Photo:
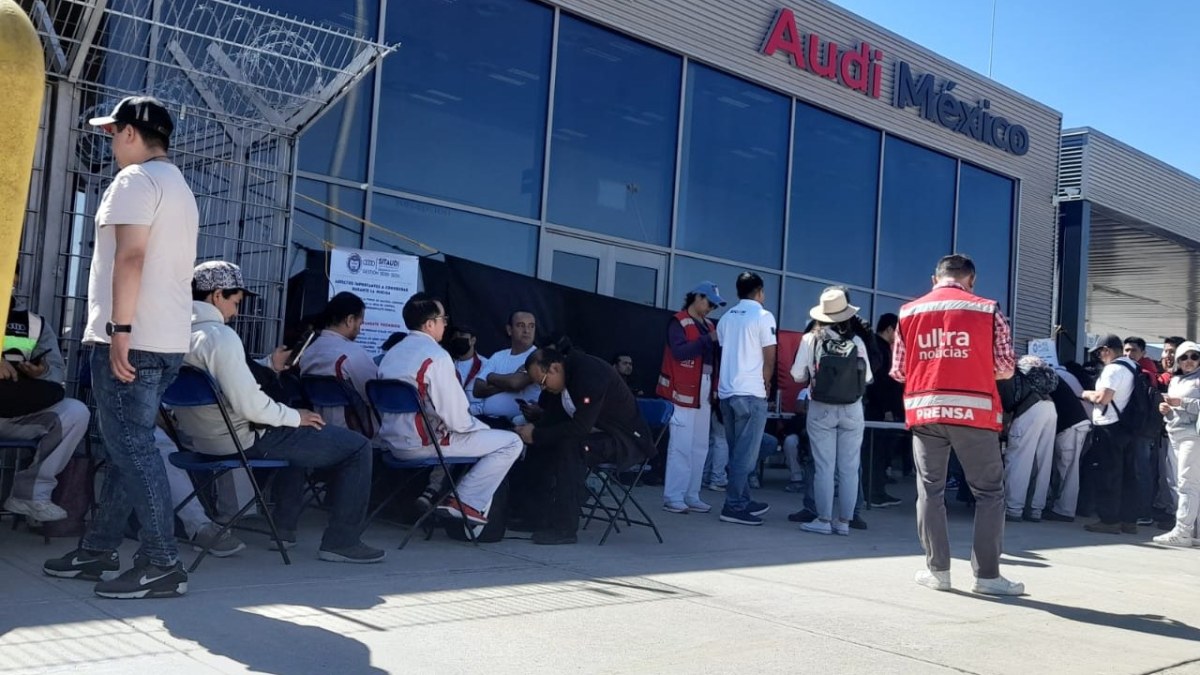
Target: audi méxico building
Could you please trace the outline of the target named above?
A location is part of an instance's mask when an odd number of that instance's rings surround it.
[[[1060,113],[823,0],[246,0],[246,10],[227,0],[109,0],[98,32],[77,39],[108,59],[108,68],[47,37],[47,27],[80,33],[93,25],[87,10],[70,16],[33,16],[48,44],[48,64],[62,74],[55,88],[93,81],[66,101],[67,120],[58,121],[59,98],[51,91],[44,133],[80,144],[104,140],[78,123],[93,108],[102,109],[127,90],[147,89],[165,99],[185,119],[179,154],[202,157],[217,134],[238,153],[229,178],[209,180],[213,164],[195,160],[188,175],[203,197],[202,255],[242,260],[262,297],[256,310],[267,322],[281,320],[284,282],[334,246],[449,255],[640,303],[674,308],[697,282],[710,278],[730,294],[737,273],[753,269],[767,281],[767,302],[785,329],[801,329],[823,286],[844,283],[867,315],[877,316],[926,291],[935,260],[953,250],[973,255],[979,270],[978,293],[997,299],[1012,318],[1018,343],[1049,335],[1060,311],[1074,312],[1070,330],[1085,332],[1087,287],[1073,287],[1073,306],[1055,308],[1063,250],[1084,262],[1087,241],[1058,242],[1059,201],[1081,198],[1058,184]],[[48,143],[39,156],[25,254],[42,283],[33,303],[70,326],[78,321],[93,210],[110,167],[99,153]],[[69,162],[69,175],[87,174],[91,188],[59,191],[52,186],[54,161]],[[116,56],[106,41],[136,39],[125,51],[141,68],[111,66]],[[289,165],[284,141],[263,149],[269,134],[300,139]],[[331,57],[331,39],[349,35],[360,41]],[[112,30],[140,16],[155,18],[144,30]],[[270,131],[233,133],[230,119],[247,128],[271,120]],[[332,65],[330,73],[307,82],[304,69]],[[268,154],[281,169],[270,175],[258,165]],[[337,103],[324,111],[317,89]],[[208,30],[214,45],[192,46]]]

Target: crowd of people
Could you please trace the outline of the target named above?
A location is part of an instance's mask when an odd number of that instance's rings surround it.
[[[633,361],[626,353],[602,360],[564,342],[538,347],[538,319],[531,311],[514,310],[506,323],[509,345],[488,357],[478,354],[474,329],[452,319],[440,299],[418,292],[402,308],[407,332],[393,335],[375,358],[358,340],[368,311],[363,299],[346,292],[331,297],[307,344],[251,360],[231,323],[250,291],[237,264],[217,260],[194,265],[199,211],[183,176],[166,157],[173,122],[154,99],[132,96],[92,123],[110,132],[119,172],[99,207],[85,335],[107,468],[96,511],[76,549],[43,565],[47,575],[94,581],[97,595],[114,598],[172,597],[186,593],[188,576],[179,560],[175,515],[182,521],[188,543],[222,557],[246,548],[224,523],[249,509],[255,493],[245,472],[233,472],[218,484],[215,514],[188,500],[192,481],[165,458],[180,447],[223,458],[242,447],[249,458],[288,460],[270,482],[278,546],[296,547],[304,493],[315,471],[327,489],[328,523],[316,552],[321,561],[379,563],[385,552],[364,542],[377,448],[405,461],[445,457],[472,460],[457,478],[436,467],[414,506],[480,531],[500,516],[510,529],[529,530],[536,545],[575,544],[589,467],[610,463],[621,470],[642,465],[659,452],[631,384]],[[776,385],[778,331],[759,275],[746,271],[735,279],[737,301],[715,322],[708,316],[728,303],[708,280],[690,290],[668,325],[655,395],[672,402],[662,494],[663,510],[673,514],[709,514],[702,489],[724,493],[720,522],[760,526],[771,506],[754,498],[761,459],[782,446],[789,472],[788,492],[804,493],[804,509],[787,516],[809,534],[846,536],[865,527],[860,508],[900,504],[885,489],[893,457],[911,458],[917,490],[917,526],[928,562],[915,581],[936,590],[950,589],[946,489],[955,482],[975,506],[974,591],[1013,596],[1025,588],[999,575],[999,558],[1006,521],[1069,521],[1094,513],[1093,533],[1135,534],[1139,525],[1161,524],[1157,543],[1189,547],[1197,542],[1200,344],[1169,339],[1159,364],[1145,358],[1145,341],[1105,335],[1091,353],[1100,370],[1069,363],[1057,368],[1031,355],[1016,359],[1010,327],[996,302],[973,294],[977,271],[969,256],[949,255],[937,263],[930,292],[869,325],[845,287],[829,286],[816,300],[788,375],[801,387],[794,416],[773,415],[768,400]],[[52,330],[40,316],[16,309],[10,314],[0,375],[7,407],[0,418],[0,437],[38,440],[33,464],[18,475],[5,509],[46,523],[68,516],[51,498],[57,476],[89,427],[88,408],[64,396],[65,363]],[[220,393],[231,424],[214,405],[163,409],[162,397],[184,364],[209,374]],[[425,414],[371,414],[369,381],[402,381],[415,388]],[[357,399],[347,408],[311,409],[299,384],[303,376],[336,377]],[[904,423],[860,481],[867,421]],[[118,552],[131,514],[137,515],[139,550],[124,574]],[[495,505],[504,484],[510,497]]]

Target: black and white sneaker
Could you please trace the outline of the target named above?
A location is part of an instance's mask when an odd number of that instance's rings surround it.
[[[334,550],[320,549],[318,556],[321,561],[359,564],[370,564],[382,562],[387,554],[383,551],[372,547],[360,542],[355,545]]]
[[[43,566],[43,572],[47,575],[62,578],[77,579],[96,582],[116,578],[120,569],[119,554],[115,551],[89,551],[79,548],[58,559],[47,560]]]
[[[115,579],[98,583],[93,591],[99,597],[115,599],[137,599],[178,597],[187,593],[188,577],[181,562],[176,562],[172,567],[161,567],[140,559],[135,566]]]

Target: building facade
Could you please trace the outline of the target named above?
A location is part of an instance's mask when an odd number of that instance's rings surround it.
[[[996,298],[1014,318],[1019,340],[1049,335],[1054,287],[1055,181],[1060,114],[822,0],[773,0],[628,2],[624,0],[387,0],[348,2],[287,4],[291,13],[321,7],[319,18],[378,32],[378,39],[400,47],[369,80],[301,137],[298,190],[335,209],[296,202],[296,266],[303,266],[303,253],[333,245],[425,252],[388,229],[445,253],[650,305],[675,306],[694,283],[709,278],[728,290],[741,269],[755,270],[766,280],[768,301],[784,328],[801,329],[822,287],[845,284],[866,314],[876,316],[925,291],[935,259],[952,251],[970,253],[980,266],[980,293]]]

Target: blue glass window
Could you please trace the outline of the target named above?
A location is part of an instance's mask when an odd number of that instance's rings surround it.
[[[303,261],[307,252],[325,252],[329,246],[362,248],[362,223],[334,211],[330,207],[362,218],[365,205],[365,196],[363,191],[301,178],[296,181],[295,211],[292,236],[293,248],[302,251],[297,260]]]
[[[908,300],[886,295],[876,294],[873,309],[873,323],[877,323],[879,318],[882,314],[889,313],[899,315],[900,308],[910,300]]]
[[[376,193],[373,203],[372,221],[396,230],[400,234],[434,248],[441,252],[500,268],[532,276],[535,270],[537,247],[537,228],[529,225]],[[373,229],[370,233],[370,249],[397,250],[425,256],[427,251],[406,240]]]
[[[539,217],[544,154],[553,11],[547,6],[525,0],[490,0],[485,3],[436,0],[408,0],[388,4],[386,41],[404,45],[383,63],[375,180],[378,185],[526,217]]]
[[[802,331],[810,320],[810,310],[819,304],[820,296],[823,291],[834,284],[803,279],[787,278],[785,282],[786,286],[785,303],[782,316],[779,323],[784,330]],[[872,297],[869,292],[849,289],[850,303],[860,308],[859,316],[869,320],[871,315]]]
[[[790,99],[752,84],[694,63],[689,66],[679,206],[677,246],[684,249],[773,268],[780,268],[785,202]]]
[[[881,223],[879,243],[879,276],[876,288],[906,296],[919,296],[929,291],[931,274],[939,258],[950,253],[954,214],[956,160],[893,137],[888,137],[885,144]]]
[[[367,163],[372,102],[373,79],[368,77],[361,81],[343,98],[314,123],[303,131],[299,139],[298,167],[302,170],[357,181],[365,181],[367,176]]]
[[[669,244],[676,152],[681,58],[574,18],[564,15],[560,21],[548,211],[552,222],[660,246]]]
[[[599,259],[563,251],[555,250],[553,254],[553,274],[551,280],[555,283],[586,291],[593,293],[597,293],[599,273]]]
[[[356,34],[373,40],[377,38],[378,17],[380,0],[254,0],[254,3],[245,3],[255,8],[283,14],[290,17],[297,17],[324,27],[329,27]]]
[[[969,255],[974,259],[977,270],[976,294],[1001,302],[1001,306],[1009,306],[1014,185],[1012,180],[964,163],[961,167],[959,188],[956,251]]]
[[[736,290],[736,280],[739,274],[747,270],[735,266],[682,256],[675,257],[671,286],[674,297],[669,298],[667,303],[668,309],[678,309],[683,307],[683,302],[687,293],[704,281],[711,281],[716,285],[720,294],[730,307],[739,303]],[[764,282],[764,288],[766,297],[764,307],[775,314],[778,324],[780,276],[757,271]],[[711,317],[716,318],[725,310],[719,308]]]
[[[880,132],[809,106],[798,103],[796,107],[788,247],[788,270],[822,278],[842,280],[855,285],[872,286],[874,272]]]

